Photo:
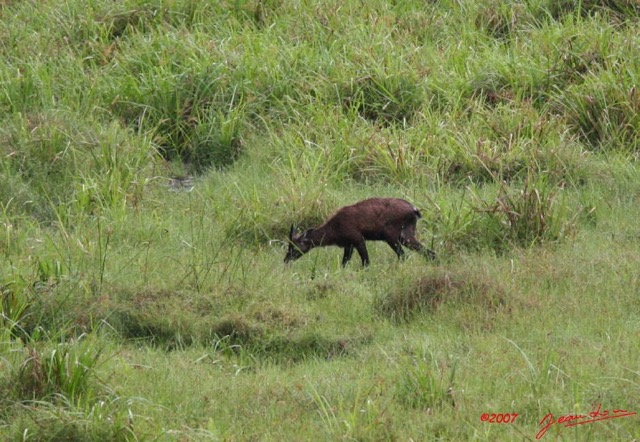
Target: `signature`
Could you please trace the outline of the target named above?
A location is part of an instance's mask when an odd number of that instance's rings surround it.
[[[552,413],[548,413],[538,424],[542,427],[536,435],[536,439],[541,439],[552,425],[557,424],[564,424],[564,427],[571,427],[609,419],[622,418],[638,414],[635,412],[630,412],[626,410],[617,409],[611,410],[602,410],[602,405],[598,404],[596,408],[586,415],[578,414],[569,414],[561,416],[556,419]]]

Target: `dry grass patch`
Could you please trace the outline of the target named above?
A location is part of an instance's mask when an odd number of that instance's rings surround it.
[[[408,322],[416,315],[420,313],[436,313],[444,304],[469,305],[491,311],[509,308],[504,287],[496,281],[474,275],[438,271],[420,278],[408,287],[402,287],[386,295],[377,302],[375,307],[379,314],[399,323]]]

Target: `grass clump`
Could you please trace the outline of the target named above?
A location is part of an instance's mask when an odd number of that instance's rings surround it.
[[[576,2],[569,0],[549,0],[546,7],[552,17],[559,20],[567,16],[576,15],[583,17],[588,17],[601,14],[615,22],[636,22],[640,16],[640,7],[634,0],[608,0],[603,2],[599,1],[591,0]]]
[[[129,82],[113,104],[113,111],[128,125],[136,126],[142,131],[151,133],[160,154],[168,161],[179,161],[186,164],[193,172],[200,173],[210,167],[221,168],[232,164],[241,152],[243,127],[245,118],[243,98],[240,92],[233,86],[226,85],[214,68],[197,73],[184,73],[166,77],[164,72],[150,71],[137,84]]]
[[[0,390],[2,398],[0,402],[0,417],[14,414],[13,404],[29,405],[50,403],[65,408],[72,409],[76,407],[92,406],[107,395],[107,391],[97,377],[97,369],[104,360],[105,343],[95,334],[83,334],[73,338],[72,329],[67,325],[62,325],[57,331],[51,331],[42,326],[28,334],[24,330],[24,318],[16,318],[15,303],[8,302],[10,298],[5,295],[1,313],[2,321],[0,331],[0,351],[3,356],[0,364],[3,368],[0,378]],[[24,308],[17,313],[23,314],[28,309]],[[17,340],[15,329],[20,331]],[[13,303],[11,309],[6,308]]]
[[[508,253],[516,248],[525,248],[555,243],[572,238],[582,214],[593,211],[593,206],[585,207],[572,201],[566,194],[567,190],[562,178],[555,184],[554,173],[531,174],[523,181],[515,180],[509,184],[503,182],[491,188],[485,188],[483,193],[474,192],[469,195],[466,188],[444,200],[437,194],[432,200],[433,209],[425,214],[433,239],[446,251],[446,255],[459,253],[463,251],[491,251],[499,254]],[[561,162],[556,173],[564,174]],[[575,171],[565,172],[572,176]]]
[[[8,440],[21,440],[26,437],[36,440],[88,442],[100,440],[130,440],[135,434],[127,418],[126,411],[118,407],[105,406],[105,403],[85,409],[63,410],[57,409],[45,403],[33,408],[23,415],[13,417],[12,430],[6,433]]]
[[[20,400],[45,400],[54,398],[58,394],[72,401],[80,399],[96,398],[100,392],[95,379],[95,368],[101,357],[101,349],[82,343],[63,343],[51,349],[38,350],[34,347],[28,348],[25,360],[20,364],[18,372],[13,382],[17,389],[15,393]]]
[[[492,37],[498,39],[506,39],[515,31],[519,23],[518,22],[522,20],[523,12],[525,9],[524,5],[507,5],[500,2],[487,2],[482,4],[477,14],[475,23],[477,28],[485,32]]]
[[[471,79],[468,86],[470,99],[478,101],[490,108],[492,108],[501,103],[505,103],[513,100],[514,94],[506,76],[498,71],[483,71]]]
[[[396,323],[406,323],[422,312],[434,314],[444,304],[469,304],[477,308],[488,309],[496,309],[507,304],[506,294],[500,284],[492,283],[472,275],[456,274],[436,271],[432,274],[421,277],[416,281],[408,286],[395,289],[383,297],[377,300],[375,308],[378,313]]]
[[[122,38],[135,33],[149,33],[157,24],[153,20],[158,20],[163,16],[162,11],[150,4],[142,4],[137,7],[123,10],[113,9],[96,12],[94,23],[97,27],[102,28],[95,32],[99,35],[106,34],[105,39],[109,42],[115,42]]]
[[[402,364],[404,369],[396,386],[395,397],[404,407],[430,412],[447,406],[452,407],[456,406],[454,395],[456,365],[451,366],[443,361],[438,361],[430,355],[425,355],[421,358],[415,357],[410,361]]]
[[[584,84],[571,89],[566,93],[562,106],[565,110],[568,126],[589,149],[607,151],[617,151],[631,154],[636,156],[640,150],[640,142],[637,135],[640,130],[640,93],[629,79],[612,83],[599,77],[594,77]]]
[[[7,177],[9,186],[0,191],[1,202],[7,213],[15,215],[28,215],[41,222],[59,221],[65,223],[76,216],[94,214],[103,209],[112,210],[121,210],[128,206],[137,204],[144,188],[148,160],[155,154],[144,138],[131,139],[129,131],[116,124],[102,125],[96,121],[88,121],[64,112],[45,112],[25,115],[15,115],[0,133],[4,143],[1,149],[3,160],[0,166]]]
[[[422,90],[415,80],[409,77],[388,75],[384,76],[369,75],[354,80],[341,88],[342,104],[347,112],[354,111],[364,119],[377,124],[386,125],[396,124],[402,126],[410,125],[414,115],[422,106],[424,99]]]
[[[28,298],[26,291],[12,286],[13,284],[0,285],[0,324],[2,327],[2,337],[11,340],[21,338],[25,333],[25,320],[30,313],[30,309],[33,301]]]
[[[496,235],[492,242],[502,246],[513,245],[526,247],[543,243],[556,241],[569,233],[574,226],[576,215],[572,215],[567,204],[560,199],[561,188],[550,184],[544,179],[535,181],[529,177],[521,188],[511,189],[501,185],[498,196],[490,203],[478,208],[480,212],[486,215],[487,227],[496,226],[496,231],[486,233]]]

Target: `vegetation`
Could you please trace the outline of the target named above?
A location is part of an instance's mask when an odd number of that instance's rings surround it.
[[[640,65],[638,61],[640,6],[633,0],[586,1],[538,0],[460,2],[223,0],[29,1],[7,0],[0,3],[0,440],[533,440],[545,415],[584,415],[595,409],[640,411],[639,333],[640,305]],[[419,238],[440,257],[432,263],[415,254],[400,262],[385,244],[370,244],[373,265],[340,267],[340,251],[322,248],[285,267],[283,261],[290,224],[311,228],[340,206],[373,196],[402,197],[420,207]],[[630,440],[640,438],[638,415],[570,427],[554,424],[544,437],[565,440]],[[518,413],[515,423],[493,424],[480,420],[484,413]]]

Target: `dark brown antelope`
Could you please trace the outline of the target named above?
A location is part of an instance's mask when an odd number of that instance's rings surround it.
[[[344,248],[342,266],[346,265],[351,258],[355,247],[360,256],[363,266],[367,266],[370,262],[366,246],[364,240],[385,241],[401,259],[404,255],[403,245],[413,250],[421,252],[431,259],[435,259],[435,253],[423,247],[421,243],[415,238],[417,221],[421,216],[420,210],[405,200],[396,198],[371,198],[340,209],[328,220],[319,227],[307,230],[299,234],[292,224],[289,236],[289,246],[285,259],[285,263],[296,260],[315,247],[335,245]]]

